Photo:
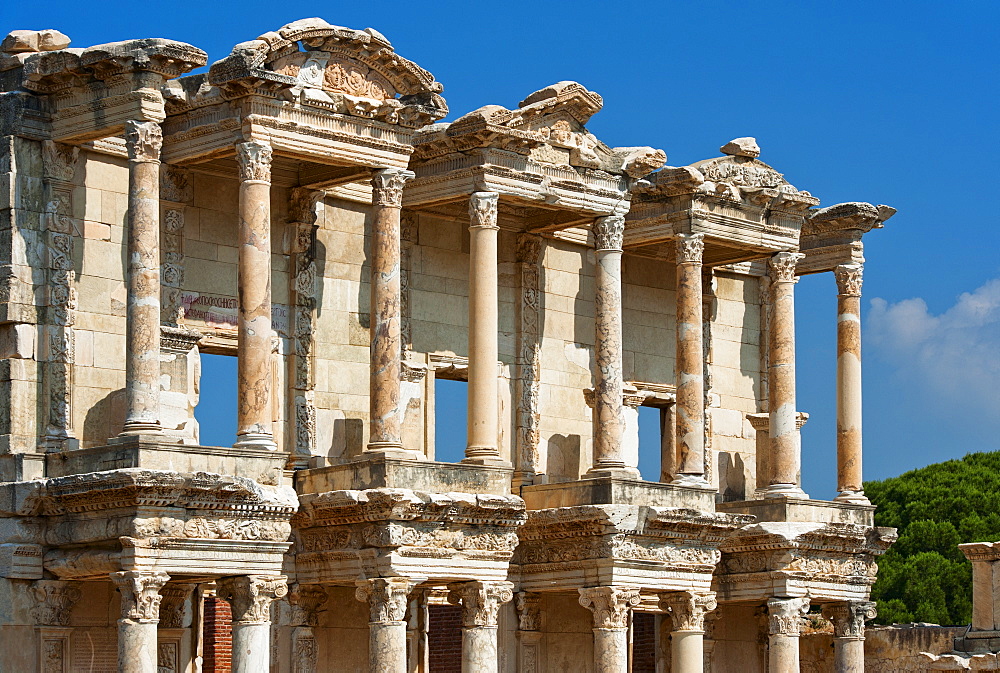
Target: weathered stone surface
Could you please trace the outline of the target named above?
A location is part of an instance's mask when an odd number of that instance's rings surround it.
[[[760,156],[760,149],[754,137],[741,137],[731,140],[720,148],[720,152],[727,155],[754,158]]]
[[[27,52],[52,51],[64,49],[70,45],[70,38],[57,30],[51,29],[37,31],[25,30],[13,30],[0,43],[0,51],[11,54]]]

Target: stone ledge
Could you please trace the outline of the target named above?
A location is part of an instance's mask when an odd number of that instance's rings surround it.
[[[492,466],[407,460],[377,455],[357,461],[336,465],[299,471],[295,476],[295,487],[298,494],[315,493],[343,490],[360,490],[384,488],[399,488],[430,493],[443,493],[456,492],[478,494],[509,495],[511,491],[512,468]]]
[[[715,489],[684,486],[609,477],[599,477],[552,484],[541,484],[522,487],[522,495],[529,510],[535,510],[586,505],[613,504],[687,508],[708,512],[715,511]]]
[[[738,514],[748,514],[757,517],[757,521],[782,522],[849,523],[870,527],[874,525],[874,506],[866,505],[858,505],[828,501],[782,497],[755,500],[723,502],[716,505],[716,511]]]

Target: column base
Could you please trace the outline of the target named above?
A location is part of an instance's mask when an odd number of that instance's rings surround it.
[[[498,449],[494,446],[468,446],[466,449],[466,456],[461,462],[465,464],[504,467],[512,467],[511,463],[500,456]]]
[[[277,446],[273,439],[273,435],[260,433],[245,433],[247,434],[238,435],[236,443],[233,444],[234,448],[245,448],[264,449],[273,451],[277,451]]]
[[[641,481],[641,475],[638,469],[633,467],[619,466],[594,466],[585,473],[584,478],[596,478],[609,477],[617,479],[624,479],[637,481]]]
[[[867,506],[871,504],[870,500],[865,496],[863,489],[858,491],[841,491],[834,499],[835,502],[839,502],[856,505],[863,505]]]
[[[679,474],[669,483],[674,486],[705,488],[710,486],[709,482],[700,474]]]
[[[763,498],[775,498],[784,497],[802,499],[808,499],[809,496],[796,484],[772,484],[764,491]]]
[[[373,442],[368,444],[362,454],[361,458],[368,456],[376,456],[404,460],[419,460],[423,457],[418,452],[406,449],[401,444],[392,442]]]
[[[126,421],[123,425],[123,429],[119,436],[130,436],[150,434],[158,434],[162,433],[162,424],[158,421]]]

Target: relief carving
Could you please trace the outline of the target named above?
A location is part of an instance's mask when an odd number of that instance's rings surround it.
[[[389,168],[374,171],[371,183],[373,190],[373,205],[377,206],[402,208],[402,196],[405,183],[413,178],[415,174],[411,171],[393,168]]]
[[[157,571],[126,571],[111,573],[111,578],[121,596],[121,619],[142,623],[157,623],[159,619],[159,608],[162,598],[159,592],[169,579],[168,573]]]
[[[467,628],[484,627],[493,627],[497,626],[500,605],[510,601],[513,597],[513,584],[505,581],[489,582],[469,582],[449,584],[448,602],[454,605],[462,605],[463,626]]]
[[[602,217],[596,220],[592,228],[596,250],[604,250],[621,251],[623,246],[623,239],[625,227],[625,216],[617,215],[612,216]]]
[[[159,162],[162,143],[162,130],[157,122],[138,122],[129,120],[125,125],[125,140],[129,158],[131,162],[152,163]]]
[[[582,606],[592,611],[594,629],[626,629],[631,608],[637,606],[640,602],[639,589],[624,589],[616,587],[595,587],[579,589],[580,595],[579,601]]]
[[[273,600],[280,599],[289,593],[285,576],[270,577],[266,576],[237,576],[223,578],[217,581],[217,595],[231,604],[234,623],[245,624],[268,624],[270,620],[270,607]]]
[[[370,607],[370,622],[380,624],[403,621],[405,617],[409,593],[416,583],[407,578],[396,577],[392,578],[376,578],[358,581],[355,595],[357,600],[368,603]]]
[[[36,625],[43,626],[67,626],[72,609],[82,595],[79,582],[74,582],[54,580],[39,580],[32,583],[31,594],[35,604],[30,610],[31,617]]]
[[[255,142],[236,143],[236,157],[241,181],[251,181],[270,182],[271,176],[272,148],[267,144]]]

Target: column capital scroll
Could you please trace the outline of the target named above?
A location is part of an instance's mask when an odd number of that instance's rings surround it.
[[[698,233],[696,234],[680,234],[675,238],[676,254],[676,264],[682,264],[690,263],[693,264],[702,264],[704,251],[704,234]]]
[[[795,268],[798,262],[805,258],[804,253],[792,252],[778,252],[769,259],[769,273],[773,282],[795,282]]]
[[[169,575],[161,571],[125,571],[112,573],[111,578],[121,595],[121,619],[139,623],[159,623],[159,609],[162,598],[159,592],[169,579]]]
[[[271,146],[265,143],[251,141],[236,144],[236,157],[241,181],[256,181],[270,183],[271,177],[271,167],[273,154]]]
[[[834,273],[837,285],[839,295],[846,296],[861,296],[862,292],[863,276],[863,264],[841,264],[835,268]]]
[[[374,171],[371,183],[373,190],[373,205],[398,208],[402,208],[402,193],[406,182],[414,178],[415,174],[411,171],[398,168],[387,168]]]
[[[479,227],[497,229],[497,217],[499,193],[495,192],[474,192],[470,198],[469,204],[470,228],[475,227]]]
[[[614,587],[579,588],[580,596],[579,601],[581,605],[593,612],[594,628],[601,629],[624,629],[628,627],[628,620],[630,609],[640,603],[640,594],[638,589],[625,589]]]
[[[463,624],[464,628],[489,627],[496,627],[498,623],[498,617],[500,605],[508,602],[513,598],[513,584],[505,581],[474,581],[453,584],[449,584],[449,593],[447,599],[450,604],[462,606]]]
[[[611,215],[596,219],[592,227],[596,250],[618,251],[622,251],[623,247],[625,224],[625,217],[622,215]]]
[[[810,600],[807,596],[797,598],[770,598],[767,603],[769,622],[769,631],[771,635],[780,635],[798,637],[801,631],[801,620],[808,612],[810,605]]]
[[[159,163],[162,144],[162,131],[160,125],[155,122],[138,122],[129,120],[125,125],[125,133],[126,147],[130,161],[140,163]]]
[[[285,597],[288,593],[287,580],[284,576],[236,576],[222,578],[217,581],[217,595],[229,602],[232,610],[234,624],[268,624],[270,620],[270,605],[273,600]]]
[[[718,605],[715,592],[699,593],[684,591],[667,593],[660,597],[660,608],[668,610],[673,620],[673,631],[687,631],[704,632],[706,618]]]
[[[409,578],[399,577],[391,578],[375,578],[357,581],[355,596],[360,601],[369,603],[370,609],[370,623],[383,624],[395,622],[399,623],[405,620],[408,599],[408,595],[419,582]]]
[[[841,603],[823,604],[822,609],[823,616],[833,624],[835,637],[840,638],[857,639],[864,639],[865,622],[875,618],[877,614],[876,603],[871,601],[848,601]]]

